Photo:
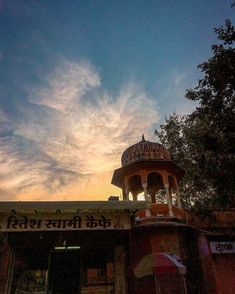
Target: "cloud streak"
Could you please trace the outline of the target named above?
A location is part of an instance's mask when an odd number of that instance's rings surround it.
[[[101,77],[94,67],[88,62],[78,62],[66,60],[61,60],[59,65],[50,73],[41,79],[41,86],[28,89],[28,105],[19,106],[17,117],[8,117],[0,111],[0,195],[2,199],[40,200],[85,199],[107,199],[110,193],[119,193],[116,189],[111,186],[110,182],[113,170],[120,166],[120,157],[125,148],[139,140],[142,132],[151,138],[153,131],[153,124],[158,121],[157,104],[138,86],[134,83],[129,83],[121,88],[119,94],[114,97],[105,90],[101,82]]]
[[[172,71],[156,82],[155,89],[158,96],[161,97],[162,102],[161,109],[167,109],[167,114],[175,112],[179,114],[188,114],[192,112],[195,108],[197,104],[194,102],[190,101],[185,98],[186,91],[190,86],[193,87],[195,86],[195,82],[194,72],[189,68],[182,69],[173,69]]]

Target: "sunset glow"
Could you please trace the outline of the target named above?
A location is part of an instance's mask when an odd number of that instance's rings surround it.
[[[175,111],[179,113],[189,113],[195,106],[184,98],[185,89],[194,86],[200,76],[196,66],[208,57],[213,39],[213,27],[222,25],[225,18],[232,17],[229,1],[179,1],[177,5],[174,1],[102,1],[3,1],[0,4],[1,28],[0,43],[0,200],[105,200],[111,195],[121,195],[121,191],[110,184],[113,170],[121,166],[121,154],[129,146],[141,140],[141,135],[145,134],[146,139],[156,141],[154,130],[164,121],[164,117]]]

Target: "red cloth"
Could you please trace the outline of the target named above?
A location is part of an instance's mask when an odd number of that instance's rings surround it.
[[[162,274],[166,274],[170,273],[174,274],[178,273],[178,268],[176,264],[170,259],[169,259],[167,255],[162,253],[154,253],[154,260],[153,269],[154,273],[158,275]]]

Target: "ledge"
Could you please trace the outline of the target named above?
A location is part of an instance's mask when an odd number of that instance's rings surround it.
[[[35,213],[39,212],[50,213],[78,212],[87,211],[127,211],[134,212],[137,210],[144,209],[149,207],[149,203],[146,201],[42,201],[38,202],[30,201],[24,202],[26,201],[8,201],[6,202],[0,202],[0,213],[13,213],[11,212],[18,213]]]

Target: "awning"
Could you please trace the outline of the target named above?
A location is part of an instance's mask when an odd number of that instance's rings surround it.
[[[175,258],[171,255],[166,253],[153,253],[143,257],[134,268],[134,273],[137,278],[139,278],[150,275],[157,274],[155,275],[170,274],[186,274],[186,267],[182,264]]]

